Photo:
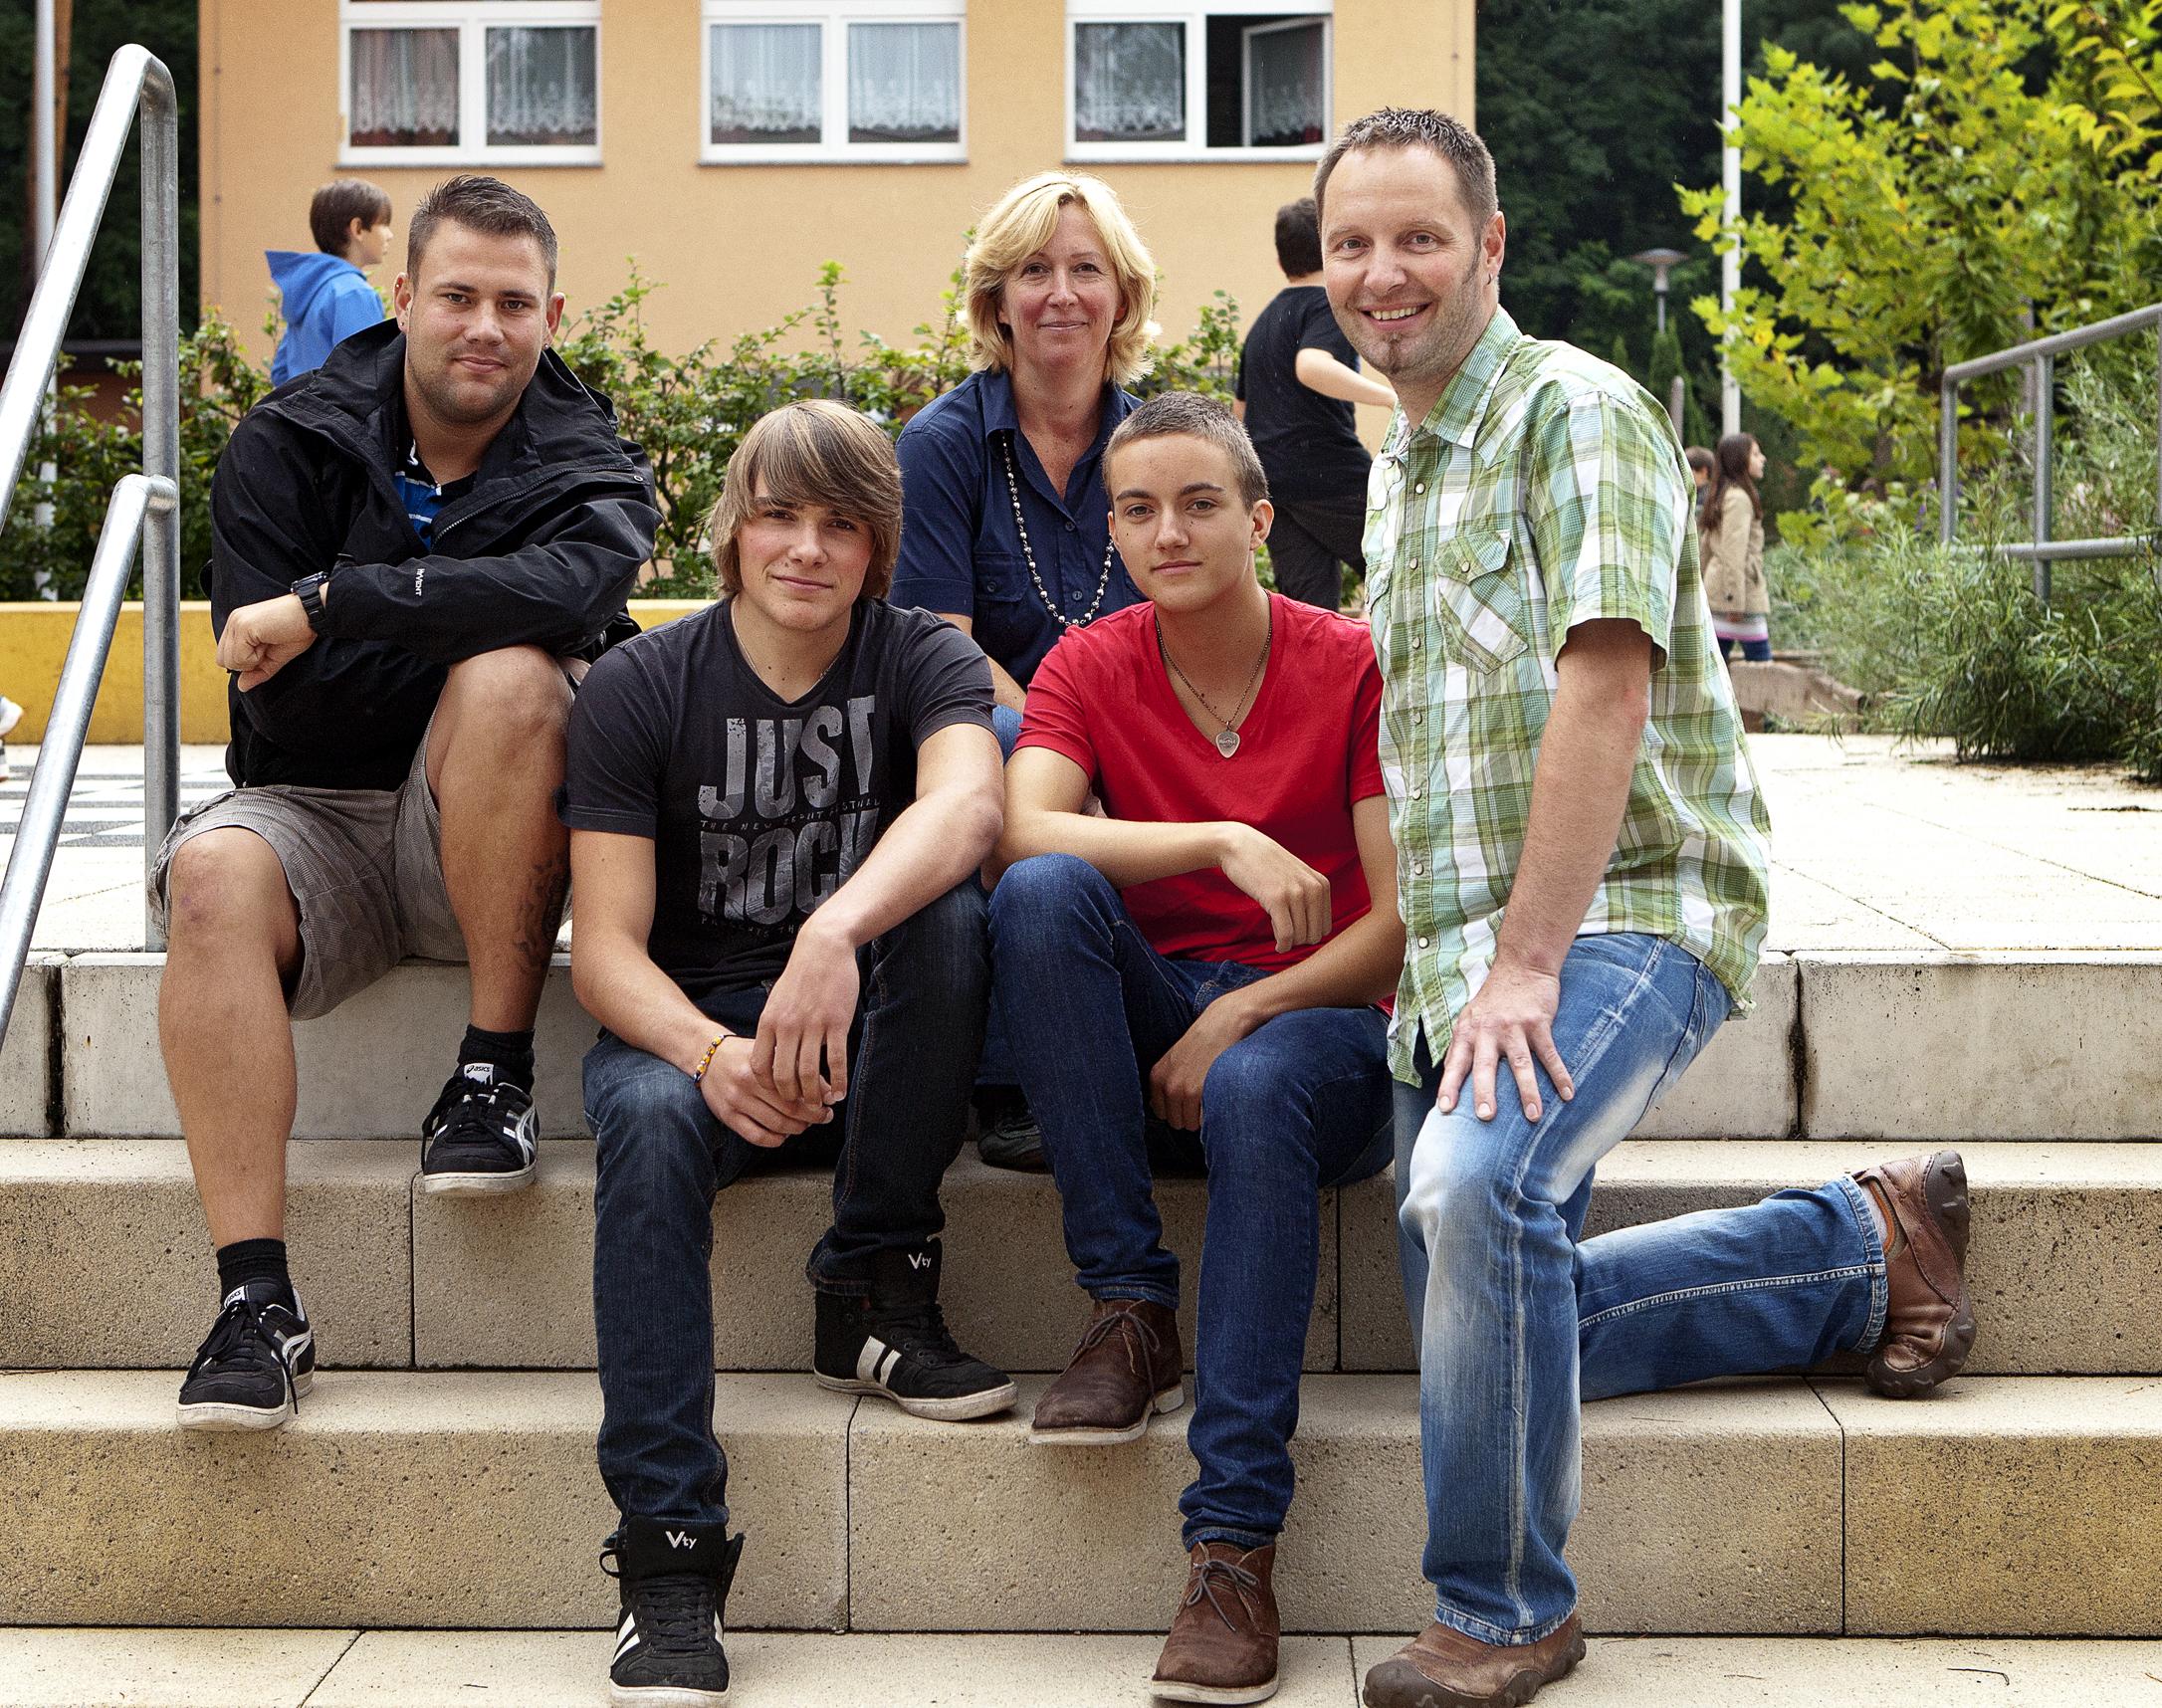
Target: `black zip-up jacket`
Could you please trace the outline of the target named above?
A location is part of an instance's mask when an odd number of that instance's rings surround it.
[[[323,367],[275,391],[237,425],[211,486],[215,545],[208,577],[213,626],[219,634],[233,609],[283,594],[303,575],[329,570],[332,582],[316,643],[246,695],[230,684],[227,768],[235,783],[394,789],[403,782],[452,663],[522,643],[587,657],[632,628],[624,604],[652,547],[658,519],[645,453],[616,436],[613,407],[546,350],[514,415],[487,451],[468,489],[436,515],[431,551],[422,546],[390,476],[407,451],[403,389],[405,337],[391,321],[338,344]]]

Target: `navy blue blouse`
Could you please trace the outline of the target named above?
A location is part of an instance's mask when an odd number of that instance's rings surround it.
[[[1141,596],[1113,549],[1100,603],[1096,600],[1109,546],[1109,502],[1102,476],[1103,450],[1112,432],[1139,400],[1107,383],[1096,440],[1072,471],[1065,495],[1056,492],[1018,425],[1009,375],[1002,372],[977,372],[925,407],[904,429],[896,446],[904,481],[904,522],[891,602],[971,616],[976,643],[1025,687],[1067,622],[1078,622],[1096,604],[1096,617],[1139,601]],[[1020,508],[1039,575],[1057,616],[1030,578],[1009,491],[1001,438],[1011,446]]]

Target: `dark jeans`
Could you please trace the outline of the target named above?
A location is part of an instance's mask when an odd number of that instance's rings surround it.
[[[1770,662],[1774,656],[1769,638],[1743,640],[1738,643],[1729,638],[1721,636],[1719,642],[1722,659],[1731,658],[1733,648],[1737,643],[1742,647],[1744,661],[1751,662]]]
[[[721,1125],[706,1107],[701,1090],[680,1068],[604,1032],[583,1062],[586,1116],[596,1139],[594,1297],[603,1415],[597,1454],[607,1489],[623,1516],[725,1524],[726,1459],[713,1430],[712,1201],[717,1191],[750,1170],[805,1161],[834,1166],[832,1222],[810,1255],[805,1271],[817,1289],[862,1295],[869,1288],[869,1256],[880,1249],[916,1247],[943,1229],[939,1181],[958,1151],[988,986],[984,897],[973,876],[877,940],[862,953],[863,994],[851,1042],[851,1089],[834,1122],[769,1151],[755,1147]],[[701,1007],[720,1024],[745,1033],[756,1028],[765,989],[718,993]]]
[[[1391,1158],[1391,1098],[1383,1014],[1371,1007],[1296,1011],[1271,1020],[1217,1057],[1204,1082],[1201,1133],[1179,1136],[1189,1156],[1206,1163],[1208,1206],[1194,1336],[1195,1407],[1188,1435],[1199,1472],[1181,1498],[1186,1547],[1206,1539],[1260,1547],[1281,1531],[1294,1488],[1289,1443],[1297,1424],[1300,1371],[1317,1275],[1320,1189],[1376,1174]],[[1242,963],[1166,960],[1144,941],[1112,885],[1089,864],[1065,854],[1025,859],[1004,874],[990,904],[996,988],[1010,1035],[1037,1040],[1016,1062],[1061,1193],[1066,1244],[1081,1286],[1095,1299],[1143,1299],[1178,1308],[1179,1260],[1164,1248],[1149,1154],[1146,1075],[1213,998],[1263,975]]]
[[[1275,516],[1267,541],[1276,587],[1287,596],[1333,611],[1340,609],[1343,586],[1342,564],[1363,573],[1363,537],[1366,516],[1366,494],[1363,482],[1321,495],[1305,495],[1271,479]]]

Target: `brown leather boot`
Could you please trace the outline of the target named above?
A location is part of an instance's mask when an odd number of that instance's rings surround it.
[[[1565,1676],[1584,1656],[1586,1648],[1578,1615],[1574,1612],[1542,1641],[1528,1645],[1491,1645],[1438,1622],[1429,1625],[1416,1639],[1366,1674],[1362,1699],[1367,1708],[1516,1708],[1531,1701],[1543,1686]]]
[[[1949,1150],[1857,1171],[1851,1175],[1875,1200],[1887,1223],[1886,1256],[1887,1311],[1882,1335],[1864,1371],[1869,1387],[1885,1396],[1904,1397],[1926,1392],[1962,1370],[1976,1334],[1971,1299],[1963,1273],[1970,1223],[1967,1183],[1961,1155]]]
[[[1174,1700],[1209,1704],[1261,1703],[1276,1692],[1280,1625],[1272,1585],[1274,1543],[1248,1552],[1226,1542],[1197,1543],[1190,1552],[1187,1589],[1150,1685],[1156,1695]]]
[[[1123,1443],[1142,1437],[1151,1413],[1174,1410],[1184,1402],[1183,1362],[1176,1312],[1148,1301],[1109,1300],[1094,1302],[1089,1322],[1065,1370],[1038,1400],[1029,1437],[1031,1444],[1091,1446]]]

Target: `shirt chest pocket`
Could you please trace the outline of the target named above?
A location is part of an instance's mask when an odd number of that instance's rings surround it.
[[[1451,661],[1480,676],[1494,671],[1520,656],[1529,644],[1529,623],[1521,577],[1512,572],[1509,557],[1513,542],[1509,531],[1472,526],[1459,532],[1440,547],[1429,582],[1433,615],[1441,647]]]

